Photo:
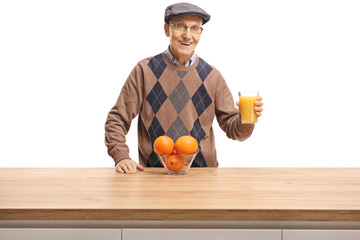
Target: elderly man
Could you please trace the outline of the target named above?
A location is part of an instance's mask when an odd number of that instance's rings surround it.
[[[170,45],[163,53],[142,60],[133,69],[123,87],[115,105],[109,113],[105,126],[105,141],[109,155],[114,159],[117,172],[125,173],[135,173],[139,170],[144,170],[143,166],[150,167],[162,167],[162,165],[154,152],[153,145],[156,138],[162,135],[168,135],[174,140],[183,135],[192,135],[198,142],[200,150],[193,162],[192,167],[218,167],[214,135],[212,125],[215,116],[221,128],[229,138],[243,141],[251,135],[255,124],[242,124],[239,110],[234,105],[234,100],[224,79],[218,70],[196,55],[194,50],[199,42],[203,28],[201,27],[210,20],[210,15],[197,6],[187,3],[172,4],[166,8],[164,29],[166,35],[170,40]],[[130,158],[128,146],[126,144],[126,136],[132,121],[138,114],[138,140],[139,164]],[[261,96],[255,103],[255,110],[258,116],[261,116],[262,106]]]

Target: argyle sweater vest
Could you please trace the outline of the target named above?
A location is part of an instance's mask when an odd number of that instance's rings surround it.
[[[167,135],[175,141],[182,135],[191,135],[199,142],[199,151],[191,167],[217,167],[218,163],[216,155],[215,140],[212,125],[214,117],[230,139],[244,140],[250,136],[254,128],[253,124],[242,124],[239,112],[235,105],[230,91],[219,71],[198,57],[193,65],[189,67],[177,67],[170,63],[163,53],[139,62],[133,69],[123,87],[116,103],[109,113],[105,126],[105,141],[109,154],[117,163],[123,159],[129,158],[129,150],[126,144],[126,135],[130,127],[132,119],[138,115],[138,140],[139,162],[142,166],[153,167],[162,167],[161,163],[154,152],[153,145],[156,138],[162,135]]]

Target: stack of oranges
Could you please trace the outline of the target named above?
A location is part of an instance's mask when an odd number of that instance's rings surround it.
[[[164,135],[157,138],[154,143],[154,150],[157,154],[162,155],[170,155],[166,159],[165,164],[168,169],[172,171],[178,171],[182,169],[185,165],[185,157],[189,156],[197,151],[198,147],[198,143],[197,143],[196,139],[188,135],[179,137],[174,144],[173,139]]]

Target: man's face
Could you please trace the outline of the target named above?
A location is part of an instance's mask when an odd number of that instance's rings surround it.
[[[174,17],[170,19],[170,25],[166,23],[164,27],[166,36],[170,37],[170,48],[171,52],[176,59],[183,58],[190,58],[200,39],[201,33],[197,34],[190,31],[190,27],[201,27],[202,23],[202,18],[198,16],[194,15],[185,15],[187,16]],[[188,28],[184,31],[186,32],[177,31],[174,26],[171,26],[171,24],[181,24]]]

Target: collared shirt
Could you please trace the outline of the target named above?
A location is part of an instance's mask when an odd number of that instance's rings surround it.
[[[165,54],[171,63],[172,62],[175,66],[179,66],[179,64],[177,60],[173,57],[170,51],[170,46],[166,49]],[[194,64],[196,60],[196,55],[194,50],[193,54],[189,60],[185,65],[185,67],[189,67]]]

